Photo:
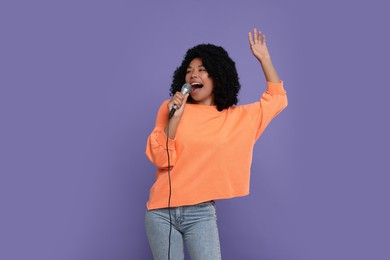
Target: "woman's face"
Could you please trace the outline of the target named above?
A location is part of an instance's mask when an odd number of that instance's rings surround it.
[[[203,66],[201,58],[196,58],[192,60],[187,69],[185,80],[187,84],[188,83],[192,85],[192,89],[190,94],[194,103],[203,105],[207,105],[209,106],[214,105],[213,82],[212,78],[210,78],[208,73],[205,67]]]

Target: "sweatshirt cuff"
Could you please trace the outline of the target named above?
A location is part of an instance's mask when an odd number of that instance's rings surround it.
[[[273,82],[268,82],[267,80],[267,93],[272,94],[270,95],[275,95],[286,94],[286,92],[283,86],[283,82],[281,79],[280,82],[277,83]]]
[[[160,144],[162,146],[166,149],[166,139],[167,137],[164,130],[157,136],[157,140]],[[168,138],[168,146],[169,150],[174,150],[175,146],[175,140]]]

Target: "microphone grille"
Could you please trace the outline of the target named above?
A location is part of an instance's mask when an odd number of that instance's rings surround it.
[[[181,91],[184,95],[190,92],[192,88],[192,87],[189,83],[185,83],[182,87]]]

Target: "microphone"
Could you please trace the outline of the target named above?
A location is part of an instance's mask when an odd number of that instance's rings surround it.
[[[192,87],[189,83],[185,83],[182,87],[181,89],[181,93],[184,95],[185,95],[191,91]],[[169,114],[168,120],[170,120],[174,114],[175,112],[178,108],[175,103]]]

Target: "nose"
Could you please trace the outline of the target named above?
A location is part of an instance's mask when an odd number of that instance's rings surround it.
[[[192,71],[191,74],[191,78],[197,78],[198,77],[198,73],[196,71]]]

